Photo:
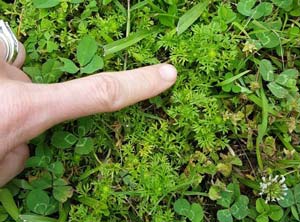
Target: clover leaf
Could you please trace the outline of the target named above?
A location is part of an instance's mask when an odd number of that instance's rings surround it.
[[[224,222],[233,222],[233,218],[240,220],[246,217],[249,213],[248,204],[249,204],[249,200],[247,196],[241,195],[240,194],[239,188],[237,184],[232,183],[227,186],[226,190],[222,191],[220,194],[220,198],[217,202],[217,204],[222,206],[227,209],[222,209],[218,210],[217,215],[218,220]]]
[[[203,209],[200,204],[193,203],[191,206],[190,203],[185,199],[182,198],[177,200],[176,201],[174,204],[174,211],[180,215],[187,217],[190,221],[195,222],[200,222],[203,220],[204,214]]]
[[[283,200],[279,200],[278,202],[281,207],[286,208],[290,208],[292,214],[296,220],[300,221],[300,184],[296,184],[298,185],[294,186],[293,190],[287,190],[286,195]]]
[[[41,189],[36,189],[31,191],[30,191],[26,199],[26,203],[29,210],[37,214],[47,216],[45,215],[50,215],[58,211],[58,202],[53,199],[55,198],[50,198],[46,191],[40,190]]]

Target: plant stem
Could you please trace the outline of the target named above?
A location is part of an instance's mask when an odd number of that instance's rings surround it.
[[[130,26],[131,14],[130,7],[131,3],[130,5],[130,0],[127,0],[127,20],[126,33],[126,37],[128,37],[130,33],[131,25]],[[127,70],[127,68],[128,54],[126,51],[125,55],[124,64],[124,70]]]

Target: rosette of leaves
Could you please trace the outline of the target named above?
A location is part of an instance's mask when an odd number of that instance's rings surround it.
[[[249,213],[249,211],[248,207],[249,201],[248,197],[240,194],[240,192],[238,184],[234,184],[232,183],[227,186],[226,190],[222,191],[221,190],[220,197],[217,201],[217,204],[225,208],[226,209],[219,209],[217,213],[217,217],[220,222],[233,222],[235,217],[236,220],[241,220],[245,218]]]
[[[300,184],[298,184],[292,189],[287,190],[287,194],[284,198],[283,200],[278,201],[279,205],[284,208],[290,208],[292,214],[294,218],[298,221],[300,221]]]
[[[199,222],[203,221],[203,219],[204,215],[202,206],[200,204],[194,203],[190,204],[186,199],[181,198],[177,200],[176,200],[174,204],[174,209],[176,213],[187,218],[192,222]]]
[[[297,93],[298,89],[297,85],[297,81],[299,73],[296,69],[288,69],[284,71],[278,75],[275,75],[274,72],[275,69],[270,61],[266,59],[264,59],[259,62],[259,72],[261,75],[263,80],[267,82],[269,82],[267,86],[271,92],[276,98],[281,99],[292,97]]]
[[[259,214],[256,218],[256,221],[259,222],[267,222],[271,219],[273,221],[279,221],[283,216],[283,210],[280,206],[276,205],[268,204],[264,202],[266,201],[261,198],[260,198],[256,200],[256,209]]]
[[[88,118],[83,118],[78,120],[78,128],[77,133],[76,135],[70,132],[64,131],[63,130],[57,131],[54,132],[51,139],[51,144],[55,147],[59,149],[67,149],[73,147],[71,146],[75,146],[75,153],[79,155],[86,155],[93,151],[94,149],[94,140],[90,137],[88,135],[89,131],[92,129],[93,123],[92,119]]]
[[[98,45],[95,39],[88,35],[82,38],[79,42],[77,49],[76,57],[78,61],[80,68],[78,68],[76,64],[71,60],[66,58],[61,58],[61,61],[65,64],[61,67],[61,71],[66,72],[72,74],[76,74],[79,70],[81,74],[90,74],[95,72],[103,68],[104,64],[103,58],[100,56],[96,54],[98,49]]]

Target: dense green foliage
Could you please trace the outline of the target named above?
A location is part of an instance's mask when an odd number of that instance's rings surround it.
[[[24,42],[27,52],[27,59],[23,70],[37,83],[52,83],[80,77],[101,71],[124,70],[161,62],[167,62],[175,65],[179,72],[178,81],[174,87],[162,95],[114,113],[101,114],[61,124],[31,141],[32,154],[23,173],[0,191],[0,221],[68,221],[72,222],[111,221],[211,221],[229,222],[234,221],[300,221],[300,198],[299,183],[300,152],[299,126],[300,98],[298,90],[300,62],[300,2],[296,0],[237,0],[233,1],[217,0],[127,0],[16,0],[12,5],[0,1],[0,17],[9,21],[19,39]]]

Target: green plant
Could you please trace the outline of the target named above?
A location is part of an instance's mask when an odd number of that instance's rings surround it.
[[[229,184],[226,189],[225,191],[221,191],[220,196],[221,197],[217,200],[217,204],[227,209],[222,209],[218,210],[217,215],[218,220],[224,222],[231,222],[233,221],[233,217],[238,220],[241,220],[246,217],[249,213],[248,204],[249,204],[249,200],[247,196],[241,195],[239,189],[236,184]]]
[[[185,199],[177,199],[174,204],[174,211],[180,215],[187,217],[190,221],[195,222],[199,222],[203,220],[204,215],[202,207],[199,204],[195,203],[191,204]]]
[[[102,71],[119,71],[164,62],[174,64],[179,72],[177,83],[164,94],[114,113],[106,113],[64,123],[56,126],[30,142],[31,156],[26,165],[26,170],[4,188],[0,196],[0,221],[57,221],[61,222],[120,221],[242,221],[246,222],[276,220],[284,213],[280,221],[295,221],[299,212],[297,189],[300,182],[299,167],[300,151],[299,132],[299,63],[300,3],[296,0],[236,0],[232,1],[218,0],[201,1],[173,0],[61,0],[57,1],[17,0],[12,4],[0,0],[0,18],[9,21],[19,40],[24,43],[27,53],[27,58],[23,69],[35,83],[55,83],[74,79]],[[267,177],[262,181],[261,175],[285,175],[285,181],[280,184],[280,177]],[[279,206],[272,202],[272,198],[279,201]],[[257,200],[259,192],[263,196]],[[267,205],[262,199],[269,200]]]
[[[281,207],[277,205],[266,204],[264,200],[260,198],[256,200],[256,209],[259,214],[259,216],[257,216],[256,221],[261,222],[268,222],[270,218],[271,219],[274,221],[279,221],[283,216],[283,211]]]
[[[278,201],[279,205],[284,208],[290,208],[292,214],[294,218],[298,221],[300,221],[299,213],[300,211],[300,185],[298,184],[294,186],[295,187],[291,190],[287,190],[287,193],[284,199]]]

